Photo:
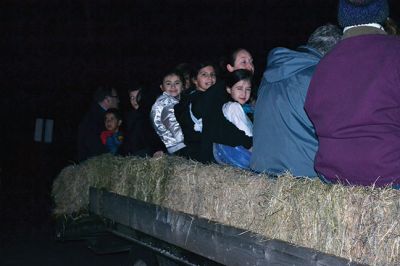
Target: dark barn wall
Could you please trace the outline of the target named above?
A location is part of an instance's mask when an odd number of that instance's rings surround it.
[[[309,33],[316,27],[326,22],[335,22],[335,1],[302,1],[290,0],[268,1],[110,1],[99,1],[33,1],[29,4],[10,4],[11,11],[5,20],[12,32],[6,42],[16,53],[16,58],[10,61],[18,68],[20,74],[26,77],[25,82],[20,81],[20,87],[35,87],[47,90],[50,85],[43,86],[45,81],[53,87],[65,88],[84,87],[91,91],[90,87],[99,83],[143,80],[148,83],[154,80],[153,73],[158,74],[163,65],[190,60],[194,57],[219,56],[230,47],[242,46],[247,47],[255,54],[256,64],[263,66],[268,49],[278,45],[294,47],[305,41]]]

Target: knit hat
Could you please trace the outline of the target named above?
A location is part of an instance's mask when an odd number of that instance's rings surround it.
[[[377,23],[382,24],[386,19],[389,15],[389,6],[387,0],[339,0],[338,20],[339,24],[343,27],[372,23]]]

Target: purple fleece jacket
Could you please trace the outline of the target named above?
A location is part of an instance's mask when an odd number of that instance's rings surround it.
[[[315,126],[319,142],[319,146],[315,160],[316,171],[329,181],[347,184],[384,186],[392,184],[396,185],[400,184],[400,37],[374,34],[351,37],[343,40],[327,55],[320,62],[313,77],[308,91],[305,108],[311,120]]]

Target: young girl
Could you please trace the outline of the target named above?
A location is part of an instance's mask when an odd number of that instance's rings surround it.
[[[252,138],[245,135],[243,131],[240,130],[223,117],[222,106],[230,98],[226,91],[226,86],[224,81],[225,75],[224,75],[223,79],[220,79],[203,94],[205,94],[201,101],[200,106],[203,106],[202,115],[202,123],[203,127],[202,132],[201,157],[201,162],[210,162],[215,161],[213,153],[213,143],[218,143],[233,146],[237,146],[241,145],[246,148],[250,148],[252,145]],[[232,72],[238,69],[246,69],[253,73],[254,71],[253,59],[250,53],[246,49],[240,48],[232,51],[227,54],[226,59],[221,62],[221,70],[228,75]]]
[[[202,107],[199,103],[204,95],[204,92],[216,82],[216,75],[214,67],[210,62],[203,62],[195,65],[192,70],[191,79],[195,87],[189,94],[185,95],[181,102],[175,106],[175,111],[178,121],[182,128],[185,140],[185,144],[187,147],[188,156],[192,159],[196,160],[200,160],[200,150],[202,126],[202,116],[201,111]]]
[[[105,113],[105,116],[104,121],[106,130],[102,132],[100,137],[103,144],[104,145],[106,146],[108,151],[113,154],[116,155],[118,151],[119,146],[122,144],[123,140],[123,135],[121,131],[120,132],[120,127],[122,123],[122,118],[120,114],[117,109],[113,108],[109,108]]]
[[[181,92],[183,88],[184,80],[180,73],[174,70],[165,74],[160,87],[163,93],[156,101],[153,105],[150,114],[151,120],[156,132],[166,146],[168,153],[179,155],[186,156],[186,152],[182,130],[176,119],[174,111],[174,107],[179,101]]]
[[[222,110],[225,118],[236,126],[239,130],[243,131],[248,137],[253,137],[253,126],[251,121],[248,116],[247,116],[243,107],[250,98],[251,92],[251,86],[252,72],[244,69],[239,69],[229,73],[226,82],[226,90],[233,101],[228,102],[223,105]],[[231,147],[231,146],[214,143],[213,150],[214,156],[216,161],[221,164],[227,164],[240,167],[245,169],[249,168],[251,149],[247,149],[242,146]]]

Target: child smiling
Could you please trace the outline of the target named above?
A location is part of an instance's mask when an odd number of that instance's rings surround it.
[[[243,106],[250,98],[252,73],[248,70],[242,69],[238,69],[228,74],[226,85],[226,89],[232,100],[224,104],[222,108],[223,113],[226,119],[235,125],[240,130],[244,132],[249,137],[253,137],[253,124],[244,111]],[[214,143],[213,148],[214,157],[217,162],[221,164],[227,164],[246,169],[249,169],[251,153],[251,148],[246,150],[242,145],[234,147],[222,144]]]

